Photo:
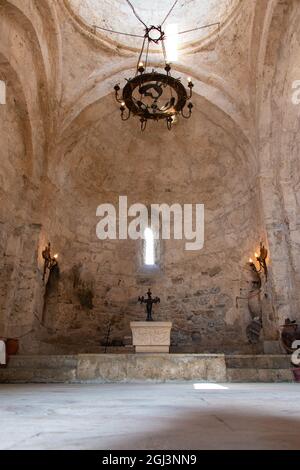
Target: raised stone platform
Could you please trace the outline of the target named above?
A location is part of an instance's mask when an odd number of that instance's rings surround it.
[[[227,356],[220,354],[156,354],[152,353],[143,355],[127,354],[85,354],[65,356],[11,356],[7,368],[0,368],[0,383],[97,383],[120,382],[137,382],[148,381],[157,382],[180,381],[215,382],[284,382],[293,381],[289,356],[285,355],[239,356]]]
[[[226,355],[225,357],[227,376],[227,382],[284,382],[293,381],[293,375],[291,370],[290,359],[289,355],[231,355]]]

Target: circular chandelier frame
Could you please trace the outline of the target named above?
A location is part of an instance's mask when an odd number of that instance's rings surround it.
[[[186,89],[179,80],[172,77],[170,75],[159,73],[153,71],[150,73],[144,73],[135,77],[127,82],[123,90],[123,99],[127,108],[133,114],[148,119],[156,120],[165,119],[174,115],[174,113],[179,113],[186,104],[188,97]],[[159,83],[158,87],[170,87],[177,96],[177,100],[172,107],[172,110],[156,111],[150,112],[148,107],[144,108],[142,106],[142,102],[133,98],[133,93],[138,87],[140,91],[143,84],[149,84],[155,86],[155,83]]]

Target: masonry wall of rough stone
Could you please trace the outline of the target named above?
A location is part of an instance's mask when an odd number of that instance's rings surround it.
[[[292,0],[288,2],[279,2],[275,10],[270,27],[270,33],[267,45],[262,88],[261,114],[259,124],[260,146],[260,179],[264,216],[270,249],[274,306],[279,324],[283,324],[286,318],[300,320],[299,277],[300,273],[299,256],[299,218],[300,214],[299,185],[300,170],[299,163],[299,117],[300,107],[295,102],[293,83],[300,78],[300,64],[299,60],[300,46],[300,34],[299,25],[300,15],[299,2]]]
[[[52,182],[57,185],[46,211],[48,218],[45,228],[59,254],[60,275],[50,286],[44,310],[44,325],[51,330],[48,340],[57,347],[83,351],[87,349],[97,350],[106,342],[107,332],[111,321],[109,345],[123,345],[124,336],[130,335],[129,321],[145,318],[145,312],[136,299],[150,287],[161,299],[161,304],[154,309],[156,320],[173,320],[172,345],[182,350],[197,351],[237,351],[250,350],[244,330],[250,320],[247,301],[243,300],[236,307],[236,297],[248,291],[250,287],[243,274],[249,255],[255,250],[262,231],[259,221],[259,192],[256,164],[250,148],[223,113],[211,110],[215,114],[209,120],[210,106],[198,98],[194,100],[196,109],[200,109],[203,116],[178,124],[171,133],[158,124],[149,125],[149,130],[141,134],[137,121],[122,123],[114,106],[113,96],[105,98],[91,122],[89,117],[82,117],[72,129],[73,135],[63,149],[52,157],[48,172]],[[118,207],[118,195],[128,195],[128,205],[139,202],[148,206],[152,203],[203,203],[205,207],[205,244],[201,251],[185,251],[185,241],[161,240],[160,269],[155,273],[149,273],[142,263],[142,241],[126,240],[99,241],[96,236],[96,207],[102,203],[113,203]],[[88,129],[85,124],[87,118],[89,123]]]
[[[16,243],[12,250],[9,249],[13,235],[17,219],[20,212],[19,208],[22,196],[22,188],[24,191],[24,179],[21,174],[25,175],[25,159],[26,151],[21,129],[22,123],[18,111],[18,104],[13,100],[14,91],[13,87],[7,84],[7,104],[0,106],[0,122],[1,120],[0,135],[1,144],[0,191],[1,200],[0,209],[1,233],[0,249],[1,248],[0,297],[0,316],[1,334],[3,334],[8,320],[9,301],[7,297],[10,290],[12,296],[13,294],[15,285],[11,286],[15,269],[15,264],[16,254],[18,250]]]
[[[21,336],[21,352],[59,353],[68,352],[97,352],[107,342],[119,347],[129,333],[129,320],[143,319],[145,314],[136,299],[150,287],[162,300],[155,310],[156,319],[174,320],[172,346],[182,351],[233,352],[257,352],[262,350],[264,339],[278,339],[279,326],[286,317],[299,318],[299,211],[298,108],[291,103],[292,83],[299,77],[299,1],[284,2],[263,0],[231,2],[235,7],[215,34],[201,35],[182,47],[179,63],[174,65],[174,74],[185,80],[191,75],[195,83],[194,114],[190,121],[180,120],[171,133],[156,123],[142,134],[135,119],[122,123],[111,91],[114,84],[133,74],[137,54],[123,42],[96,34],[66,7],[66,1],[0,0],[0,78],[7,83],[7,105],[0,105],[0,197],[0,330],[0,335]],[[96,237],[96,207],[103,202],[117,203],[119,195],[127,195],[130,203],[205,203],[205,246],[200,252],[184,251],[184,241],[162,241],[160,248],[160,269],[151,275],[142,267],[142,246],[140,241],[99,241]],[[261,239],[269,249],[269,278],[253,310],[262,311],[263,331],[257,346],[249,345],[245,330],[251,319],[247,297],[253,286],[247,260],[258,250]],[[42,249],[49,240],[59,256],[59,271],[53,272],[46,286],[42,282]],[[157,55],[151,52],[149,60],[153,66],[158,65]]]
[[[0,66],[0,73],[6,84],[6,104],[0,106],[0,130],[1,154],[0,177],[0,225],[1,229],[0,238],[1,267],[0,272],[0,336],[9,337],[18,337],[31,332],[34,326],[35,317],[41,309],[43,288],[38,267],[38,255],[41,226],[35,223],[35,206],[34,201],[37,196],[32,193],[38,188],[33,185],[30,145],[27,140],[28,130],[28,122],[24,102],[16,76],[10,68],[7,62],[3,60]]]

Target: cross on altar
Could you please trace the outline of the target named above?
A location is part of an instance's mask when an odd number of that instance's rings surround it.
[[[147,294],[147,298],[143,297],[145,296],[140,297],[139,295],[138,300],[141,304],[145,303],[146,304],[146,308],[147,316],[146,321],[153,321],[152,314],[152,310],[153,304],[160,303],[160,298],[158,297],[152,298],[152,294],[150,289],[149,287]]]

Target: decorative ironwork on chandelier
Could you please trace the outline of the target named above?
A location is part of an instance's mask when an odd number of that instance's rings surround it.
[[[187,90],[179,78],[172,77],[171,72],[171,66],[167,58],[165,44],[166,35],[163,28],[164,24],[178,2],[178,0],[176,0],[164,19],[160,26],[147,26],[137,13],[130,0],[126,0],[139,22],[143,24],[144,28],[144,35],[129,34],[124,32],[110,30],[106,28],[94,25],[94,30],[98,29],[118,34],[143,38],[142,47],[138,59],[136,67],[136,72],[134,77],[126,80],[127,82],[121,92],[120,84],[116,84],[114,88],[116,101],[120,103],[121,119],[126,122],[132,115],[139,117],[141,125],[141,130],[145,131],[148,120],[158,121],[165,120],[168,129],[171,130],[173,124],[179,115],[188,120],[192,114],[193,105],[190,100],[192,96],[192,92],[194,85],[190,77],[188,79]],[[149,50],[151,42],[157,45],[161,45],[164,62],[164,71],[159,72],[154,69],[150,70],[148,58],[149,54]],[[218,22],[207,25],[180,32],[177,34],[183,34],[200,29],[207,28],[216,25],[221,26]]]
[[[191,117],[193,105],[189,100],[191,99],[193,86],[191,79],[188,79],[188,92],[179,79],[171,76],[171,65],[167,62],[164,42],[165,34],[161,26],[152,26],[146,28],[143,44],[138,60],[135,77],[127,80],[127,83],[122,91],[122,96],[120,96],[120,84],[114,86],[116,100],[120,104],[121,118],[124,122],[129,119],[131,115],[139,117],[141,125],[141,131],[145,130],[148,120],[155,120],[153,121],[165,120],[168,129],[171,130],[173,123],[178,115],[187,119]],[[164,69],[165,73],[161,73],[154,70],[148,71],[148,60],[149,46],[151,42],[162,45],[162,50],[165,64]]]

